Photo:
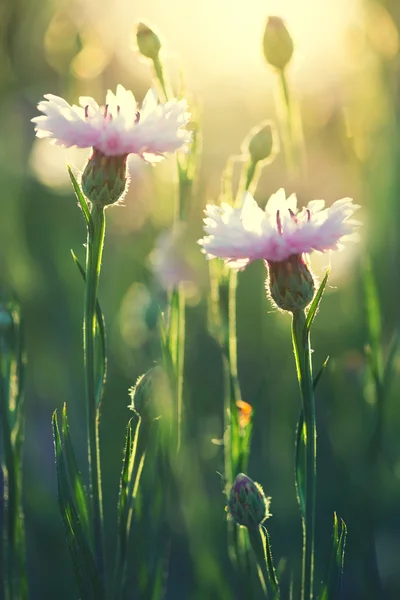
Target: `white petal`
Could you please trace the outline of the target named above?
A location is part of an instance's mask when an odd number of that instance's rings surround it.
[[[275,214],[279,210],[284,210],[286,202],[286,196],[284,188],[280,188],[276,193],[272,194],[270,198],[267,203],[265,211],[270,214]]]
[[[141,113],[141,119],[145,120],[149,114],[156,110],[158,103],[158,97],[155,88],[150,88],[147,93],[142,103]]]

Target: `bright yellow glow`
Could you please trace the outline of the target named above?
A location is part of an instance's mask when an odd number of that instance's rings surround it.
[[[267,17],[271,15],[281,16],[285,20],[295,42],[296,48],[292,69],[296,79],[310,78],[311,72],[317,77],[332,78],[332,69],[338,70],[345,56],[345,41],[347,30],[359,13],[359,0],[249,0],[245,2],[238,0],[173,0],[169,2],[162,0],[143,0],[132,2],[125,0],[115,0],[112,15],[105,8],[95,11],[104,40],[113,36],[113,42],[123,54],[127,49],[126,40],[132,37],[134,24],[142,19],[155,26],[164,38],[171,62],[183,67],[185,78],[192,89],[207,83],[236,78],[239,86],[252,81],[257,85],[255,78],[265,76],[265,65],[261,50],[261,41]],[[108,0],[102,0],[105,5]]]

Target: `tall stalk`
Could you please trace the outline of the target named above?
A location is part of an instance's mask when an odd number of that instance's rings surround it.
[[[91,212],[91,221],[88,225],[88,231],[86,253],[86,271],[83,330],[84,334],[84,359],[86,394],[87,431],[89,475],[92,507],[94,546],[94,553],[100,575],[104,580],[105,565],[104,554],[102,492],[101,479],[101,472],[99,442],[99,409],[96,392],[97,371],[96,350],[97,327],[96,314],[96,305],[105,233],[105,214],[104,207],[93,204]]]
[[[303,429],[305,476],[305,511],[302,516],[303,532],[302,584],[301,595],[301,600],[311,600],[313,596],[314,563],[315,527],[316,481],[316,427],[315,406],[312,371],[310,337],[309,330],[306,325],[306,315],[303,309],[293,313],[292,336],[296,367],[301,396],[303,416]]]

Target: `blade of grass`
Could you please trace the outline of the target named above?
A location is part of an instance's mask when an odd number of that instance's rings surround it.
[[[335,512],[334,515],[333,531],[332,542],[333,542],[330,561],[328,567],[326,579],[322,586],[320,596],[320,600],[335,600],[339,598],[340,586],[343,570],[345,547],[347,536],[347,528],[345,523],[341,518],[340,522]]]
[[[317,313],[323,294],[325,290],[329,275],[330,270],[328,269],[325,274],[325,275],[311,304],[307,313],[306,322],[305,328],[307,333],[309,332],[314,319]]]
[[[91,551],[86,537],[81,524],[81,519],[73,500],[68,478],[63,447],[57,421],[56,411],[52,419],[56,465],[59,503],[61,514],[64,524],[66,537],[72,560],[77,583],[82,600],[104,600],[105,596],[103,586]]]
[[[86,536],[90,539],[90,530],[89,507],[87,494],[83,484],[82,477],[77,462],[73,448],[68,424],[66,403],[64,403],[62,414],[62,432],[65,456],[65,461],[68,477],[71,484],[72,492],[72,496],[77,508]]]
[[[84,216],[89,233],[91,236],[93,233],[93,224],[91,214],[88,205],[79,185],[69,165],[67,165],[68,172],[73,186],[73,188]]]

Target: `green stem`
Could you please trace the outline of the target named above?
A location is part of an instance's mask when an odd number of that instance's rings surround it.
[[[284,151],[288,170],[291,172],[295,169],[295,144],[293,130],[292,110],[292,106],[289,88],[285,70],[281,69],[279,72],[279,80],[280,94],[282,99],[281,118],[283,131],[282,136]]]
[[[249,540],[255,555],[259,569],[261,570],[263,580],[265,585],[263,587],[266,598],[273,600],[279,599],[279,589],[272,561],[272,556],[270,551],[269,542],[267,538],[268,535],[265,529],[261,525],[256,529],[248,529]]]
[[[303,550],[302,581],[301,600],[312,600],[313,596],[314,562],[315,527],[316,479],[316,421],[311,358],[310,335],[306,328],[306,316],[304,310],[293,312],[292,335],[297,373],[301,396],[304,420],[305,484],[305,515],[303,515]]]
[[[0,408],[1,434],[4,454],[5,468],[5,497],[7,497],[7,506],[5,507],[6,527],[6,538],[7,542],[5,567],[6,573],[5,581],[6,597],[10,600],[16,600],[15,589],[16,564],[17,560],[16,553],[16,522],[18,513],[17,494],[17,474],[15,470],[15,459],[14,450],[12,442],[12,430],[10,422],[9,410],[10,378],[11,374],[10,359],[10,350],[4,340],[0,340]],[[1,538],[0,543],[4,543]]]
[[[167,85],[165,81],[163,67],[162,63],[159,58],[158,56],[157,58],[153,60],[153,63],[157,80],[159,81],[161,88],[165,97],[165,100],[168,101],[169,96],[167,88]]]
[[[96,339],[97,335],[96,306],[101,263],[105,232],[105,215],[104,208],[94,204],[91,213],[93,227],[88,232],[86,255],[86,274],[84,312],[84,356],[86,396],[88,453],[89,475],[92,505],[94,544],[95,556],[100,575],[104,579],[105,564],[104,559],[103,524],[101,473],[99,445],[99,413],[96,401]]]
[[[5,540],[4,531],[5,491],[5,487],[3,467],[0,461],[0,600],[5,600],[5,593],[6,573],[4,561],[4,538]]]
[[[183,285],[179,283],[178,292],[178,332],[177,347],[176,370],[177,394],[177,450],[179,451],[181,443],[182,433],[182,420],[183,398],[184,365],[185,337],[185,295]]]
[[[238,376],[237,355],[237,321],[236,317],[237,285],[238,276],[236,271],[230,271],[229,276],[228,318],[228,350],[230,371],[232,391],[231,397],[232,399],[230,409],[232,411],[236,410],[236,401],[241,399],[241,394]]]

